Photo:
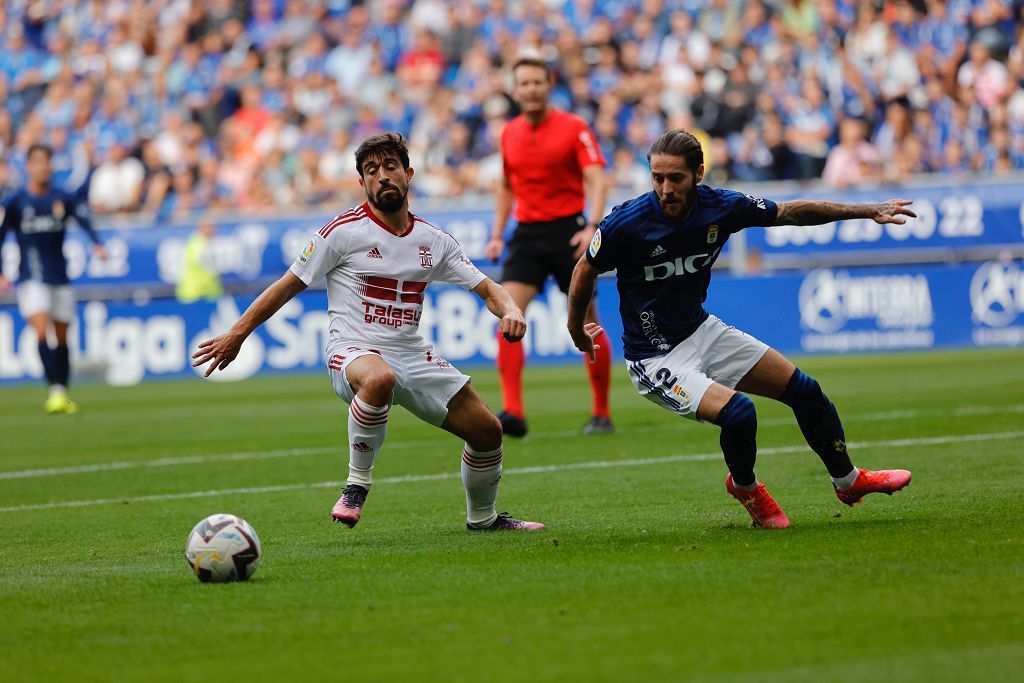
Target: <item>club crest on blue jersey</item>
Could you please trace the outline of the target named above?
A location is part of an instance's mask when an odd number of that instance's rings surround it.
[[[713,224],[708,227],[707,232],[707,243],[712,244],[716,242],[718,238],[718,231],[719,227],[717,224]]]
[[[52,214],[55,218],[59,220],[65,218],[66,210],[63,201],[55,201],[52,206]]]
[[[599,227],[595,232],[589,247],[589,252],[592,257],[596,256],[601,246],[601,231]]]

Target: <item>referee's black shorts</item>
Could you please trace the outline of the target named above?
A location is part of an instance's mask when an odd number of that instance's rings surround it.
[[[542,290],[549,275],[554,277],[560,290],[564,293],[568,292],[571,276],[577,260],[574,256],[575,247],[569,244],[572,236],[586,226],[586,221],[581,213],[550,221],[518,224],[508,245],[508,254],[503,267],[501,282],[518,282],[533,285]]]

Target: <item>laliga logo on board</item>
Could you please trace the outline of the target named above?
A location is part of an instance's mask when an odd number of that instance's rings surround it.
[[[1024,274],[1017,263],[992,261],[984,264],[977,270],[971,281],[970,292],[973,322],[996,328],[1008,327],[1024,310]]]
[[[884,329],[924,327],[931,326],[934,318],[929,287],[926,277],[920,274],[874,275],[855,277],[844,271],[834,272],[830,269],[817,269],[808,274],[801,285],[798,299],[802,325],[807,329],[823,334],[837,333],[851,320],[875,319],[878,327]]]

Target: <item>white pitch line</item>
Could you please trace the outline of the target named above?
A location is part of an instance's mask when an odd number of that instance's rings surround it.
[[[147,468],[154,468],[222,462],[309,456],[342,452],[342,445],[334,446],[234,452],[232,453],[167,457],[150,460],[120,461],[69,466],[6,471],[0,471],[0,481],[7,480]],[[949,414],[944,411],[899,410],[882,412],[853,414],[843,416],[844,421],[876,421],[909,419],[930,414]],[[1024,404],[1005,406],[979,406],[956,408],[951,412],[957,416],[988,414],[1003,412],[1024,412]],[[438,440],[410,440],[387,443],[387,450],[429,447],[443,443]],[[530,437],[530,442],[579,436],[577,430],[563,430],[536,434]],[[793,417],[759,419],[759,426],[776,426],[793,424]],[[647,433],[675,429],[675,424],[632,428],[630,433]]]
[[[268,493],[323,488],[340,488],[345,484],[341,480],[321,482],[159,494],[122,498],[110,498],[68,501],[0,507],[0,513],[94,506],[110,504],[126,504],[217,496]],[[590,469],[599,469],[666,464],[681,462],[716,460],[722,457],[720,451],[696,454],[674,455],[659,457],[584,462],[512,468],[505,469],[504,475],[519,475]],[[858,449],[937,445],[953,443],[980,442],[1020,438],[1024,436],[1024,430],[1000,433],[957,435],[921,438],[857,442],[850,442],[849,447]],[[459,472],[389,477],[376,480],[376,484],[412,483],[456,479],[461,476]],[[768,455],[807,452],[809,448],[804,444],[796,446],[775,447],[759,449],[758,455]]]

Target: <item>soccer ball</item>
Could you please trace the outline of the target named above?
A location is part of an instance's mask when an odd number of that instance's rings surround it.
[[[205,518],[192,529],[186,544],[186,560],[200,581],[217,583],[248,579],[255,573],[261,558],[261,544],[255,531],[246,521],[235,515],[220,513]]]

